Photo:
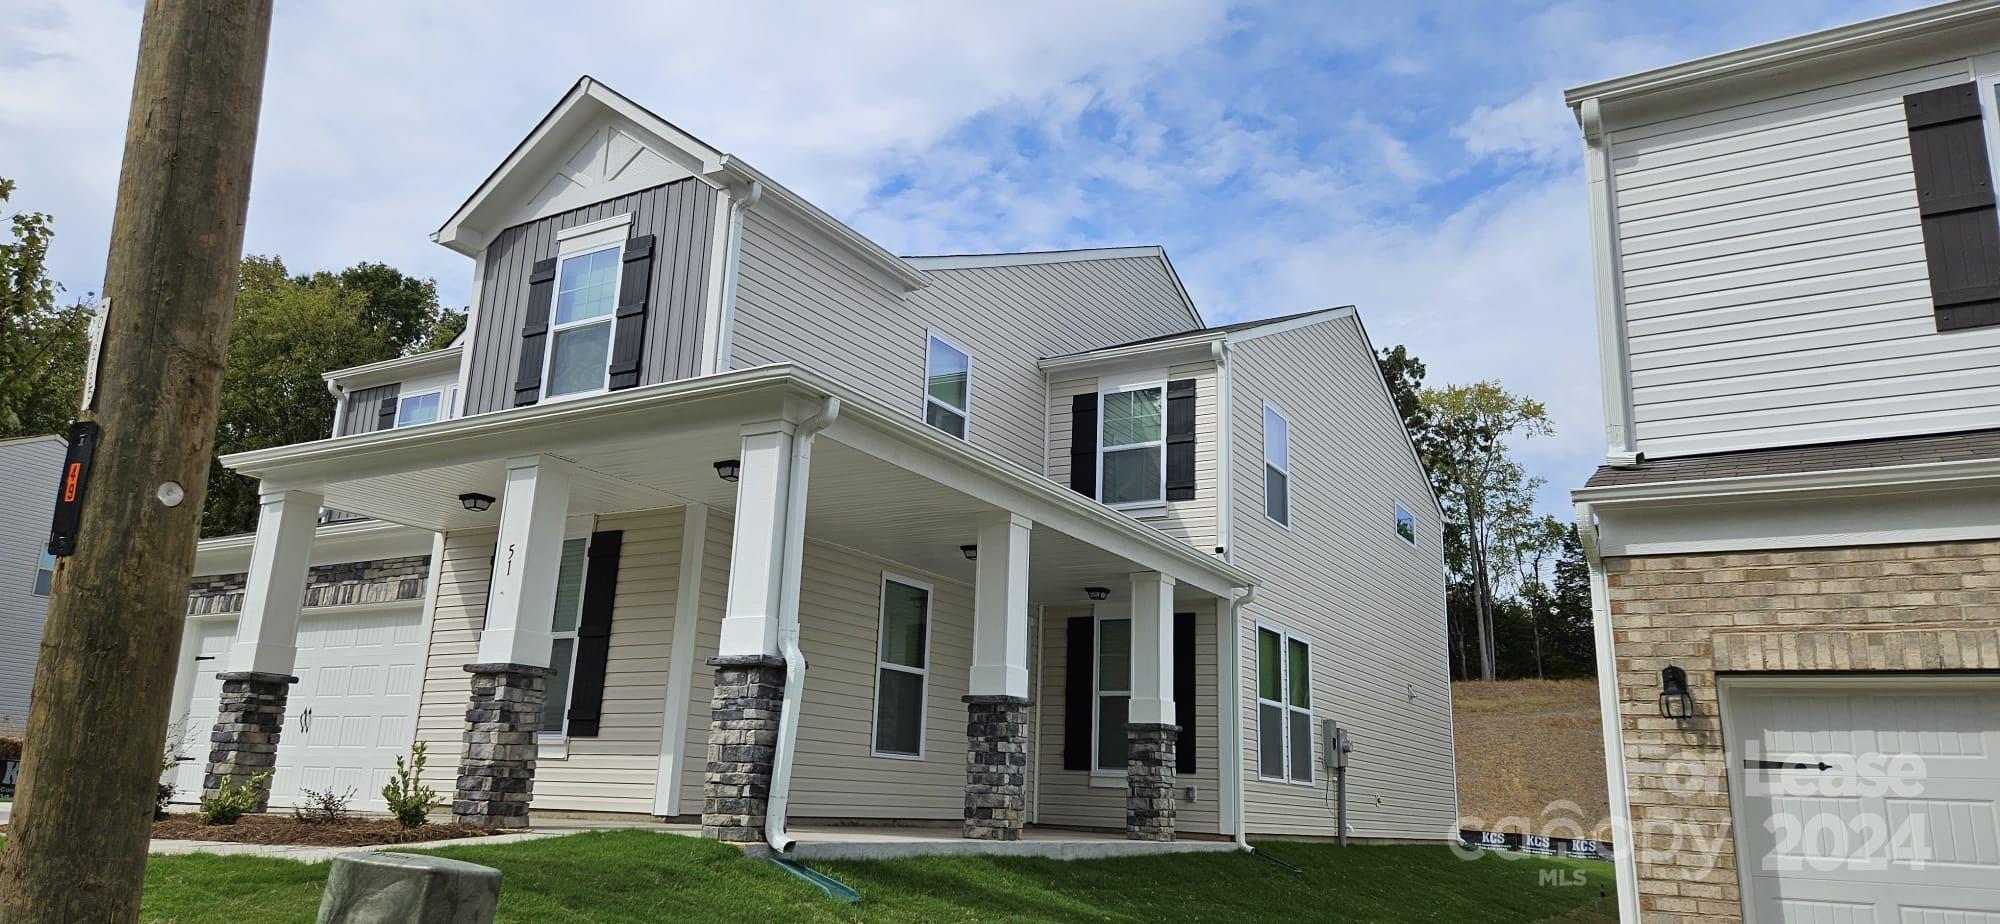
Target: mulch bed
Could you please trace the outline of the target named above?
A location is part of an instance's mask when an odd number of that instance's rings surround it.
[[[233,825],[204,825],[195,814],[174,815],[153,824],[152,838],[277,845],[324,846],[369,846],[481,837],[507,832],[460,824],[428,824],[415,828],[405,828],[392,819],[375,817],[357,818],[330,824],[307,824],[289,815],[275,813],[246,815]]]

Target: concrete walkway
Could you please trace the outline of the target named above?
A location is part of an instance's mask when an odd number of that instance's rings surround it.
[[[251,844],[186,840],[154,839],[148,851],[155,856],[169,855],[205,854],[267,857],[305,863],[329,861],[341,855],[366,852],[419,850],[458,845],[501,845],[564,836],[576,831],[530,831],[520,833],[474,838],[462,838],[409,843],[357,846],[312,846]]]
[[[1219,853],[1236,850],[1234,842],[1190,839],[1166,843],[1130,840],[1120,833],[1029,827],[1020,841],[1005,842],[962,838],[959,826],[870,826],[810,825],[788,829],[796,843],[787,857],[803,861],[842,860],[878,860],[932,856],[1007,856],[1078,860],[1185,853]],[[645,828],[698,838],[699,824],[662,823]],[[768,845],[746,845],[745,852],[754,857],[774,856]]]

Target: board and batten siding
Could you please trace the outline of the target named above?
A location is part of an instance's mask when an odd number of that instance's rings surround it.
[[[1035,646],[1042,655],[1036,699],[1041,734],[1032,751],[1039,790],[1034,817],[1037,824],[1049,826],[1122,829],[1126,824],[1126,792],[1124,779],[1108,780],[1110,786],[1091,786],[1091,773],[1064,769],[1065,729],[1068,619],[1092,615],[1089,607],[1046,608]],[[1196,800],[1177,802],[1177,830],[1189,834],[1221,834],[1219,809],[1221,800],[1219,762],[1219,694],[1216,609],[1211,601],[1192,607],[1175,607],[1179,611],[1196,613],[1196,771],[1176,774],[1177,795],[1190,785],[1196,788]]]
[[[2000,327],[1938,333],[1934,319],[1903,102],[1907,94],[1969,81],[1965,59],[1913,62],[1906,59],[1829,81],[1811,74],[1768,81],[1728,99],[1712,97],[1621,118],[1608,112],[1616,236],[1629,359],[1634,433],[1639,451],[1657,457],[1992,427],[2000,417]]]
[[[1195,457],[1195,496],[1192,500],[1168,501],[1162,507],[1131,510],[1127,515],[1206,552],[1214,552],[1218,542],[1218,509],[1217,474],[1219,439],[1219,391],[1216,367],[1212,359],[1167,366],[1166,381],[1192,379],[1196,381]],[[1047,395],[1048,444],[1047,469],[1049,477],[1066,488],[1070,483],[1070,458],[1074,396],[1098,391],[1099,376],[1074,371],[1050,374]]]
[[[1241,640],[1246,826],[1250,834],[1326,836],[1337,834],[1327,772],[1321,764],[1321,719],[1335,719],[1355,741],[1348,776],[1351,832],[1359,837],[1441,839],[1455,829],[1457,810],[1440,520],[1400,419],[1383,390],[1375,357],[1355,318],[1345,317],[1236,343],[1231,347],[1234,520],[1233,563],[1263,578],[1257,597],[1242,612]],[[1255,623],[1260,620],[1304,636],[1312,642],[1314,786],[1258,779]],[[1268,399],[1290,418],[1290,530],[1273,522],[1264,513],[1263,408]],[[1416,517],[1419,539],[1413,549],[1394,530],[1394,505],[1399,502]]]
[[[58,438],[30,438],[0,443],[0,521],[12,525],[0,532],[0,731],[20,732],[27,722],[30,696],[49,599],[32,593],[55,504],[56,489],[67,445]]]
[[[700,339],[712,249],[717,190],[702,181],[689,178],[505,229],[486,250],[477,313],[468,346],[471,351],[464,403],[466,415],[511,409],[532,264],[557,257],[559,230],[625,214],[632,214],[631,236],[654,234],[655,242],[640,373],[641,386],[691,377],[699,373]]]
[[[1039,359],[1190,330],[1196,326],[1162,260],[1152,256],[923,271],[928,285],[905,295],[890,291],[753,211],[744,224],[731,347],[732,368],[793,361],[862,392],[892,408],[922,418],[927,335],[934,331],[972,354],[968,441],[1034,471],[1042,470],[1044,381]]]
[[[368,433],[380,429],[380,404],[385,399],[397,397],[400,391],[399,382],[349,392],[337,435],[346,436]]]

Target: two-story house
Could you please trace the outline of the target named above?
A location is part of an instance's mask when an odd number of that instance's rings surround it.
[[[428,744],[431,775],[460,821],[513,828],[542,810],[697,820],[712,837],[787,847],[788,825],[811,821],[951,824],[967,838],[1015,840],[1033,826],[1112,829],[1142,839],[1339,833],[1324,749],[1329,721],[1351,734],[1346,829],[1357,838],[1445,840],[1457,815],[1447,673],[1440,515],[1351,307],[1208,328],[1158,247],[927,257],[895,256],[760,172],[585,77],[433,235],[474,265],[470,328],[456,351],[332,374],[344,425],[333,439],[233,455],[224,464],[261,480],[258,532],[205,569],[223,575],[183,656],[183,711],[214,720],[203,785],[275,767],[273,799],[333,781],[377,779],[413,740]]]
[[[1993,153],[2000,128],[2000,3],[1944,4],[1569,90],[1586,142],[1607,442],[1607,461],[1574,496],[1589,555],[1624,921],[2000,922],[2000,346],[2000,225],[1995,216]]]
[[[0,733],[19,734],[26,725],[32,689],[56,562],[46,549],[46,528],[54,508],[54,496],[49,486],[56,484],[68,446],[64,438],[55,434],[0,440],[0,525],[0,574]]]

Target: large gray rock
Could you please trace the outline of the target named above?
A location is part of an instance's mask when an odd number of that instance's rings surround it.
[[[373,852],[345,855],[335,858],[317,918],[318,924],[488,924],[494,920],[502,873],[489,867],[439,857]]]

